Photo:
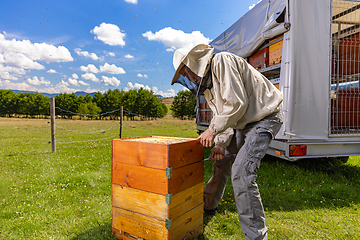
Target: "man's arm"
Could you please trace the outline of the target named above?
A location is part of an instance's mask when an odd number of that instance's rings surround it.
[[[242,71],[242,59],[238,59],[234,56],[230,54],[220,53],[215,55],[212,66],[213,80],[213,90],[216,100],[215,104],[222,104],[216,108],[220,109],[217,115],[214,115],[209,127],[213,135],[215,136],[230,127],[233,127],[244,115],[248,106],[248,95],[247,95],[241,73],[238,71]]]

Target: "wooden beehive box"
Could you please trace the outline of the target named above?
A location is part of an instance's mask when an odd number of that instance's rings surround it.
[[[283,35],[280,35],[274,38],[275,39],[270,40],[270,43],[277,41],[276,43],[273,43],[273,44],[269,46],[269,66],[272,66],[280,63],[282,59],[282,52],[283,40],[278,41]]]
[[[114,234],[120,239],[187,239],[198,236],[203,230],[203,180],[204,168],[202,160],[204,156],[204,150],[198,140],[186,138],[154,137],[156,136],[125,139],[113,139],[112,171],[112,225]]]
[[[250,58],[249,56],[249,62],[254,68],[259,69],[265,68],[269,66],[269,47],[262,49],[253,54]]]

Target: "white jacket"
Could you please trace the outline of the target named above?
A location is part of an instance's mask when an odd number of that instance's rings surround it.
[[[233,129],[243,129],[246,124],[258,121],[271,114],[280,110],[279,106],[283,99],[280,91],[265,77],[261,73],[255,69],[242,58],[231,53],[226,52],[216,53],[212,60],[210,69],[213,87],[204,91],[205,97],[213,113],[213,117],[210,124],[209,129],[215,136],[215,143],[225,147],[229,145],[233,133]]]

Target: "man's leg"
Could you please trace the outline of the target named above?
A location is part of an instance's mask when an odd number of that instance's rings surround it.
[[[230,176],[231,172],[231,166],[234,160],[234,155],[228,155],[221,160],[214,162],[213,167],[213,174],[206,186],[204,190],[204,209],[208,210],[212,210],[216,208],[221,200],[222,199],[226,184]]]
[[[255,181],[257,176],[257,170],[259,169],[261,160],[264,156],[273,136],[275,136],[279,130],[282,123],[281,115],[272,114],[268,117],[258,122],[247,125],[244,130],[242,130],[245,136],[245,142],[236,157],[232,169],[232,182],[234,191],[234,195],[242,230],[245,235],[245,240],[262,239],[267,239],[267,228],[265,225],[265,218],[264,211],[258,187]]]
[[[216,208],[221,200],[223,196],[226,184],[231,174],[231,167],[234,161],[236,154],[240,148],[243,143],[243,138],[240,131],[234,131],[234,134],[230,144],[226,150],[225,149],[225,154],[223,160],[217,161],[213,164],[213,174],[211,178],[207,184],[204,190],[204,209],[208,210],[212,210]]]

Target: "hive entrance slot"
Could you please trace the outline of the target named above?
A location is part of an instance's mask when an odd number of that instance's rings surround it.
[[[138,237],[126,232],[124,232],[124,235],[130,238],[138,240],[146,240],[143,238]]]

